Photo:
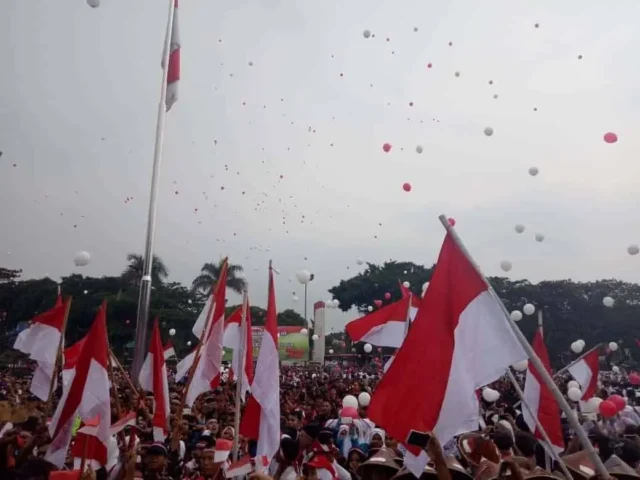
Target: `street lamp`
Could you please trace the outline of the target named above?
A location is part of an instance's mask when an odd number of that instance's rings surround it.
[[[305,321],[307,318],[307,297],[308,283],[314,280],[314,275],[304,268],[303,270],[299,270],[296,274],[297,279],[300,283],[304,285],[304,315]]]

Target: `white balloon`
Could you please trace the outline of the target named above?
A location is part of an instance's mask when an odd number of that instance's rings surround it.
[[[368,306],[367,308],[368,312],[372,312],[373,311],[373,307],[372,306]]]
[[[416,146],[416,151],[419,155],[420,154],[423,152],[423,147],[421,145],[417,145],[419,146]]]
[[[187,341],[187,346],[191,346],[192,342],[191,341]]]
[[[571,344],[571,349],[574,353],[578,354],[582,351],[584,347],[579,341],[576,341]]]
[[[528,171],[529,175],[534,176],[536,176],[539,172],[539,171],[538,167],[533,166],[531,167],[530,167]]]
[[[294,295],[292,298],[293,302],[297,302],[299,299],[297,295]]]
[[[410,288],[410,282],[406,281],[403,282],[403,287],[406,288]]]
[[[460,75],[460,72],[458,71],[456,71],[454,75],[457,77],[461,76]]]
[[[521,224],[516,224],[515,227],[515,231],[519,234],[523,233],[525,230],[525,226]]]
[[[511,262],[507,260],[504,260],[500,262],[500,266],[503,271],[508,272],[512,269],[512,264]]]
[[[339,308],[340,303],[339,300],[335,299],[333,299],[332,302],[332,307],[335,308]]]
[[[78,251],[74,256],[74,264],[77,266],[85,266],[89,264],[91,259],[91,255],[88,252],[84,251]]]
[[[176,330],[172,328],[169,331],[169,335],[172,336],[174,336],[176,334]]]
[[[325,308],[332,309],[333,307],[333,303],[332,299],[328,299],[325,303]]]
[[[516,322],[520,321],[523,317],[522,312],[518,311],[520,310],[515,310],[510,313],[510,315],[511,319],[515,322]]]
[[[578,342],[581,346],[583,349],[586,345],[586,342],[584,340],[580,339],[575,342]]]
[[[358,396],[358,401],[360,406],[365,407],[367,407],[370,403],[371,397],[369,393],[367,392],[361,392]]]
[[[528,367],[528,360],[525,359],[512,365],[512,368],[517,371],[520,372],[525,371]]]
[[[535,240],[538,242],[543,242],[545,238],[544,234],[538,233],[536,233],[535,236]]]
[[[568,389],[567,394],[568,398],[573,401],[576,402],[580,400],[582,396],[582,393],[580,389],[575,387],[573,387]]]
[[[305,335],[309,334],[308,333],[308,329],[304,328],[300,330],[300,334]]]
[[[535,308],[533,304],[528,303],[523,306],[523,313],[526,315],[533,315],[535,312]]]
[[[371,353],[373,349],[372,345],[368,343],[364,345],[364,351],[367,353]]]
[[[328,353],[332,355],[334,352],[333,348],[332,350],[331,348]]]
[[[585,413],[597,413],[599,410],[599,406],[602,401],[604,401],[600,398],[598,397],[593,397],[588,400],[585,403],[582,407],[582,411]]]
[[[610,342],[609,345],[608,344],[610,350],[614,352],[618,350],[618,344],[615,342]]]
[[[313,341],[317,341],[319,338],[320,337],[316,334],[313,334],[315,335],[311,335],[313,336],[311,337]]]
[[[613,307],[614,303],[614,299],[612,297],[608,296],[607,296],[603,298],[602,302],[604,306],[609,307]]]
[[[88,294],[88,290],[84,290],[83,294],[84,292],[84,294]]]
[[[482,390],[482,396],[485,401],[492,403],[496,401],[500,398],[500,396],[499,392],[490,388],[487,387]]]
[[[580,385],[577,381],[573,380],[572,380],[567,383],[567,389],[576,388],[580,389]]]
[[[487,136],[492,136],[494,132],[493,128],[489,127],[486,127],[484,130],[484,134]]]
[[[359,265],[363,265],[364,262],[363,259],[359,258],[356,259],[356,264]]]
[[[350,407],[358,408],[358,401],[356,397],[352,395],[346,395],[343,399],[342,404],[343,408]]]
[[[370,38],[371,34],[370,30],[364,30],[363,33],[364,38]]]
[[[613,373],[618,374],[620,373],[620,371],[619,367],[614,365],[613,367],[612,365],[612,369]]]
[[[298,280],[301,284],[306,284],[310,281],[311,275],[309,271],[305,269],[296,272],[296,276]]]
[[[87,4],[92,8],[96,8],[100,6],[100,0],[87,0]]]
[[[627,247],[628,254],[631,255],[636,255],[640,252],[640,248],[639,246],[635,244],[632,244]]]

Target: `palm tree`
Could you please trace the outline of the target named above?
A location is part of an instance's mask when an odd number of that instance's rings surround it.
[[[125,270],[121,274],[122,279],[127,283],[139,286],[142,279],[144,259],[142,255],[131,253],[127,255],[127,260],[129,264]],[[169,273],[168,269],[161,258],[157,255],[153,255],[152,270],[152,284],[156,285],[163,284],[168,277]]]
[[[211,294],[213,285],[218,279],[220,275],[224,260],[221,260],[217,263],[205,263],[202,268],[200,275],[197,276],[192,283],[192,292],[203,294],[207,296]],[[241,295],[246,288],[246,280],[238,275],[243,272],[243,266],[230,264],[228,266],[226,287]]]

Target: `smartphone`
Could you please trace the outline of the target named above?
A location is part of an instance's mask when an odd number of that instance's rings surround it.
[[[411,430],[407,438],[407,444],[419,447],[419,448],[424,449],[426,448],[432,436],[431,433],[416,431],[418,430]]]

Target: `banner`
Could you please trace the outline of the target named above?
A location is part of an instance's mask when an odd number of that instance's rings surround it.
[[[284,363],[298,363],[308,361],[309,357],[309,346],[308,335],[300,333],[304,327],[298,326],[278,326],[278,347],[280,360]],[[264,327],[252,327],[253,359],[257,361],[258,356],[264,330]],[[232,355],[232,350],[225,348],[225,353],[222,361],[231,361]]]

